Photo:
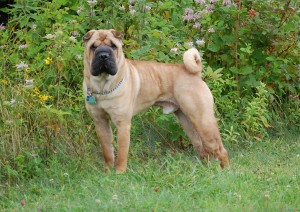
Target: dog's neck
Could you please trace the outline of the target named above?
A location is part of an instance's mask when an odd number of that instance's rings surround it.
[[[126,72],[123,70],[127,70],[127,63],[123,63],[120,68],[119,66],[118,69],[123,71],[117,72],[117,74],[113,76],[105,73],[103,73],[98,76],[92,76],[88,70],[91,68],[85,69],[84,74],[85,81],[86,87],[90,89],[93,92],[100,93],[114,90],[122,84],[124,83],[125,79]]]

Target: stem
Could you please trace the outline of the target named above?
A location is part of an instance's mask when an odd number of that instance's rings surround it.
[[[278,29],[282,27],[282,26],[288,18],[287,16],[286,18],[287,12],[288,11],[290,11],[288,9],[291,2],[291,0],[289,0],[286,4],[284,8],[284,11],[281,18],[280,23],[278,27]]]
[[[237,7],[238,11],[236,23],[235,32],[235,40],[236,38],[235,47],[235,65],[237,69],[239,66],[238,50],[239,38],[239,34],[238,34],[240,27],[240,15],[241,5],[241,1],[237,1]],[[236,74],[237,88],[238,92],[240,93],[239,82],[238,84],[239,80],[239,76],[240,75]]]

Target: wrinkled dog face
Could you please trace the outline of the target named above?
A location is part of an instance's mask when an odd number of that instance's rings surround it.
[[[122,51],[121,33],[115,30],[90,30],[84,37],[85,45],[85,57],[90,63],[90,71],[93,76],[98,76],[103,73],[111,75],[115,75],[118,70],[118,65],[120,61],[124,58]]]

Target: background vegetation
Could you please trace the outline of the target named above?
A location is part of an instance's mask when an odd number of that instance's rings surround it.
[[[300,122],[300,111],[299,104],[300,82],[299,3],[295,0],[282,1],[278,0],[237,0],[233,1],[223,0],[171,0],[165,1],[147,0],[79,1],[55,0],[51,1],[29,0],[17,0],[15,3],[1,10],[9,14],[9,22],[0,25],[0,88],[1,92],[0,107],[0,179],[3,189],[2,195],[8,195],[10,186],[55,172],[55,164],[60,167],[65,165],[75,172],[84,164],[101,167],[97,161],[101,161],[98,143],[92,122],[85,110],[82,89],[83,52],[82,37],[88,30],[97,28],[115,28],[123,33],[124,50],[127,58],[142,60],[153,60],[161,62],[180,63],[184,51],[193,45],[202,51],[205,68],[203,76],[214,94],[221,133],[226,146],[237,151],[269,140],[272,135],[282,135],[283,128],[293,132],[299,132]],[[184,133],[171,115],[163,116],[158,107],[135,117],[132,132],[132,143],[131,158],[144,161],[166,154],[174,155],[174,151],[192,150]],[[273,146],[268,149],[274,151]]]

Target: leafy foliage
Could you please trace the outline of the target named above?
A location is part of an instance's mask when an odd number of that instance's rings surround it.
[[[299,3],[295,0],[284,1],[274,0],[259,0],[255,1],[243,0],[178,1],[174,0],[162,1],[130,1],[124,0],[102,1],[69,1],[63,0],[47,1],[32,0],[19,1],[2,10],[10,14],[9,23],[0,25],[0,88],[2,92],[0,102],[0,146],[0,164],[8,168],[0,174],[0,178],[6,178],[10,176],[27,176],[28,171],[21,165],[28,162],[28,155],[34,155],[38,158],[37,162],[32,164],[38,171],[41,164],[54,155],[58,155],[63,159],[65,155],[84,156],[91,153],[97,139],[92,132],[92,123],[85,111],[81,87],[83,65],[82,60],[83,48],[81,38],[85,32],[93,28],[115,28],[123,33],[124,50],[127,57],[133,59],[175,63],[180,62],[183,52],[193,45],[202,51],[205,68],[203,76],[214,94],[217,113],[223,138],[228,142],[237,142],[239,137],[260,139],[268,134],[266,129],[274,127],[279,123],[299,128],[300,119],[299,96],[300,91],[299,40]],[[183,132],[172,116],[162,116],[159,110],[152,110],[142,117],[155,123],[156,132],[168,141],[182,140],[186,138]],[[140,131],[147,130],[141,126],[133,127],[133,140],[139,140]]]

